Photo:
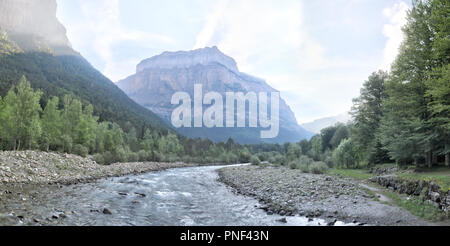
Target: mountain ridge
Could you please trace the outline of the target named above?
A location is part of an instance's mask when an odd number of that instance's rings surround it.
[[[41,103],[45,104],[47,100],[54,96],[62,97],[67,94],[71,94],[79,98],[85,103],[93,104],[95,114],[99,116],[101,121],[112,121],[123,126],[129,121],[141,135],[144,128],[151,128],[172,131],[170,126],[149,110],[139,105],[132,100],[110,80],[103,75],[77,52],[73,50],[66,35],[66,30],[56,17],[57,4],[55,0],[32,1],[16,0],[0,0],[0,9],[5,15],[0,16],[0,95],[4,96],[11,87],[16,84],[24,74],[30,82],[32,87],[43,91],[43,97]]]
[[[150,109],[169,123],[174,106],[169,102],[173,94],[181,91],[186,92],[192,96],[194,84],[202,84],[204,93],[215,91],[223,95],[227,92],[279,92],[267,84],[265,80],[240,72],[234,59],[226,55],[215,46],[190,51],[166,52],[147,59],[137,65],[137,73],[117,82],[118,86],[129,96],[138,103]],[[291,142],[297,142],[301,140],[310,138],[313,134],[308,132],[299,126],[292,111],[282,98],[280,104],[280,137],[270,140],[260,140],[258,129],[223,129],[185,128],[177,129],[180,133],[189,137],[208,137],[215,141],[226,141],[230,137],[241,143],[253,143],[270,142],[274,143]],[[229,136],[218,136],[214,131],[223,135]]]
[[[339,115],[328,117],[317,119],[311,122],[301,124],[301,126],[309,131],[316,133],[320,133],[321,130],[334,125],[338,123],[343,123],[345,124],[351,121],[351,117],[348,113],[344,113]]]

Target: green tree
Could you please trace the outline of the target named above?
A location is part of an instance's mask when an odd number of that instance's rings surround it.
[[[335,151],[334,150],[333,156],[338,166],[338,167],[351,168],[355,168],[359,167],[359,166],[361,159],[360,149],[357,146],[351,139],[346,139],[341,142],[341,143]]]
[[[62,126],[63,124],[60,110],[58,109],[59,101],[59,97],[54,97],[48,101],[43,113],[41,121],[43,134],[42,135],[43,141],[45,144],[46,150],[49,151],[50,147],[54,150],[60,145],[61,138],[62,134]]]
[[[426,96],[430,98],[429,108],[430,116],[427,122],[428,127],[431,133],[428,137],[433,144],[435,153],[445,155],[445,164],[450,167],[450,85],[449,87],[450,79],[450,18],[450,2],[445,0],[435,0],[431,2],[431,25],[435,34],[432,52],[433,63],[434,69],[430,72],[428,81],[426,81]]]
[[[383,103],[387,98],[385,87],[386,80],[388,79],[388,74],[383,71],[379,71],[372,74],[364,84],[359,97],[353,100],[354,105],[353,105],[351,113],[353,117],[352,138],[355,144],[359,145],[363,152],[366,160],[370,164],[378,164],[389,160],[388,154],[382,147],[379,136],[381,120],[383,116]]]
[[[385,103],[385,110],[381,130],[380,138],[383,145],[388,151],[390,157],[400,163],[408,163],[414,160],[416,164],[420,158],[426,157],[427,165],[431,166],[432,152],[435,147],[432,140],[429,137],[431,133],[429,128],[426,123],[430,117],[430,113],[428,109],[430,98],[426,96],[426,87],[425,83],[428,79],[429,74],[432,69],[432,43],[434,32],[431,27],[430,22],[431,10],[428,2],[418,1],[414,1],[412,9],[408,12],[407,24],[403,29],[406,38],[400,48],[400,52],[392,67],[392,72],[389,80],[387,81],[386,86],[388,97]]]
[[[11,88],[6,97],[4,103],[5,103],[4,120],[6,121],[4,127],[9,132],[5,132],[9,140],[12,141],[14,150],[29,148],[33,148],[36,144],[41,132],[39,113],[42,109],[39,102],[43,92],[33,90],[30,84],[24,76],[20,80],[18,86]]]
[[[300,158],[301,155],[302,157],[302,150],[300,146],[300,145],[294,143],[290,143],[288,147],[287,156],[288,161],[296,160],[296,159]]]
[[[347,125],[343,124],[338,124],[335,133],[332,138],[331,137],[330,143],[332,150],[336,149],[342,141],[343,140],[349,138],[350,133],[348,128]]]

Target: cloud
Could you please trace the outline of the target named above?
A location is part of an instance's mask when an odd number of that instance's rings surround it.
[[[335,115],[349,110],[363,83],[372,72],[378,69],[388,69],[395,58],[403,38],[401,28],[404,24],[408,5],[402,0],[338,0],[334,1],[324,0],[307,1],[303,0],[285,0],[281,1],[265,0],[231,0],[191,1],[187,4],[182,0],[165,4],[155,1],[95,0],[77,0],[67,1],[59,0],[65,11],[60,17],[67,28],[69,37],[75,49],[79,50],[92,64],[112,80],[122,79],[134,72],[136,64],[141,60],[165,51],[186,50],[216,45],[225,53],[236,60],[241,71],[266,79],[271,86],[281,91],[287,102],[291,106],[299,121],[304,122],[327,116]]]
[[[94,1],[88,0],[78,0],[77,2],[80,7],[82,16],[78,16],[72,19],[66,17],[63,22],[70,27],[68,30],[68,35],[75,47],[88,52],[86,52],[88,56],[94,58],[93,62],[97,62],[96,67],[100,69],[102,73],[114,81],[121,79],[129,75],[134,69],[139,60],[137,57],[131,58],[119,57],[115,55],[116,50],[118,45],[125,43],[131,43],[139,47],[151,47],[157,44],[171,44],[175,42],[171,37],[137,30],[129,30],[123,27],[120,20],[120,15],[119,0],[98,0]]]
[[[308,36],[302,22],[302,7],[300,1],[288,0],[281,1],[276,4],[272,1],[262,0],[252,0],[240,1],[232,0],[230,1],[219,1],[211,13],[206,16],[205,20],[205,24],[201,32],[197,35],[195,48],[201,48],[207,46],[217,45],[222,51],[236,59],[241,69],[242,70],[250,73],[256,71],[256,67],[267,65],[270,61],[284,59],[289,55],[289,59],[297,61],[299,56],[308,56],[311,61],[307,64],[315,64],[320,63],[320,59],[316,59],[321,50],[320,44],[313,43]]]
[[[402,1],[397,1],[394,5],[383,10],[383,15],[388,21],[388,23],[384,25],[382,33],[388,39],[383,53],[384,57],[380,69],[386,70],[390,70],[391,66],[395,59],[398,53],[398,50],[404,38],[402,28],[407,22],[406,18],[409,7],[406,3]]]
[[[355,57],[347,58],[330,56],[326,47],[320,42],[316,40],[311,25],[306,24],[303,2],[286,0],[273,4],[273,1],[258,0],[234,1],[219,1],[216,6],[205,18],[205,25],[197,36],[195,48],[217,45],[223,52],[235,58],[241,71],[264,78],[272,86],[281,91],[284,98],[294,111],[299,122],[305,122],[321,116],[338,114],[349,110],[353,97],[359,93],[360,86],[368,74],[355,71],[361,68],[365,69],[368,63],[366,57],[362,58]],[[340,69],[346,72],[337,71]]]

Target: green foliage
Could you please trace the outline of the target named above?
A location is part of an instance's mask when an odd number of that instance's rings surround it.
[[[85,157],[89,154],[89,152],[88,148],[82,145],[78,144],[76,145],[75,145],[73,149],[73,153],[80,156]]]
[[[20,80],[18,86],[10,89],[2,104],[2,111],[0,114],[0,120],[2,132],[2,137],[6,143],[4,145],[8,146],[14,150],[18,150],[36,147],[41,134],[41,127],[39,114],[42,110],[39,103],[42,95],[40,91],[34,91],[24,75]]]
[[[314,174],[325,174],[328,169],[328,167],[326,163],[322,162],[314,162],[310,167],[310,172]]]
[[[335,160],[338,167],[351,168],[355,168],[359,167],[361,159],[361,154],[360,150],[353,141],[352,139],[345,139],[347,140],[343,140],[336,150],[334,152],[333,156]]]
[[[253,155],[250,159],[250,163],[253,165],[260,165],[261,163],[260,159],[255,155]]]
[[[405,40],[393,67],[391,76],[386,85],[388,97],[385,101],[385,113],[382,121],[381,132],[381,143],[388,152],[391,158],[396,160],[400,164],[411,164],[413,160],[418,166],[421,159],[425,159],[429,168],[433,163],[433,156],[446,154],[447,158],[450,151],[448,123],[450,121],[449,108],[448,64],[449,58],[448,53],[450,41],[449,36],[449,1],[433,0],[431,1],[415,1],[411,10],[408,15],[408,23],[404,28]]]
[[[388,73],[381,71],[373,73],[364,84],[359,97],[353,100],[354,104],[352,108],[353,121],[352,134],[352,138],[355,144],[362,150],[365,160],[370,164],[376,164],[383,163],[389,160],[387,153],[382,147],[380,138],[379,137],[381,120],[383,116],[383,103],[387,98],[385,87],[386,80],[388,79]]]

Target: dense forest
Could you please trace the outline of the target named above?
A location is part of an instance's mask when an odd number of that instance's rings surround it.
[[[40,103],[43,93],[39,90],[34,90],[26,78],[22,77],[18,85],[11,88],[3,99],[0,96],[0,131],[1,149],[9,150],[39,149],[43,151],[56,151],[68,153],[74,153],[82,156],[93,155],[95,160],[101,164],[109,164],[115,162],[160,161],[180,161],[202,163],[228,163],[249,162],[252,156],[247,148],[236,144],[231,139],[226,143],[215,144],[208,140],[192,139],[183,138],[173,133],[160,131],[152,128],[145,129],[142,137],[138,137],[137,129],[129,122],[125,123],[125,129],[121,128],[118,124],[106,121],[99,122],[99,117],[93,114],[94,110],[91,104],[83,104],[80,99],[67,95],[61,98],[55,96],[49,99],[43,108]]]

